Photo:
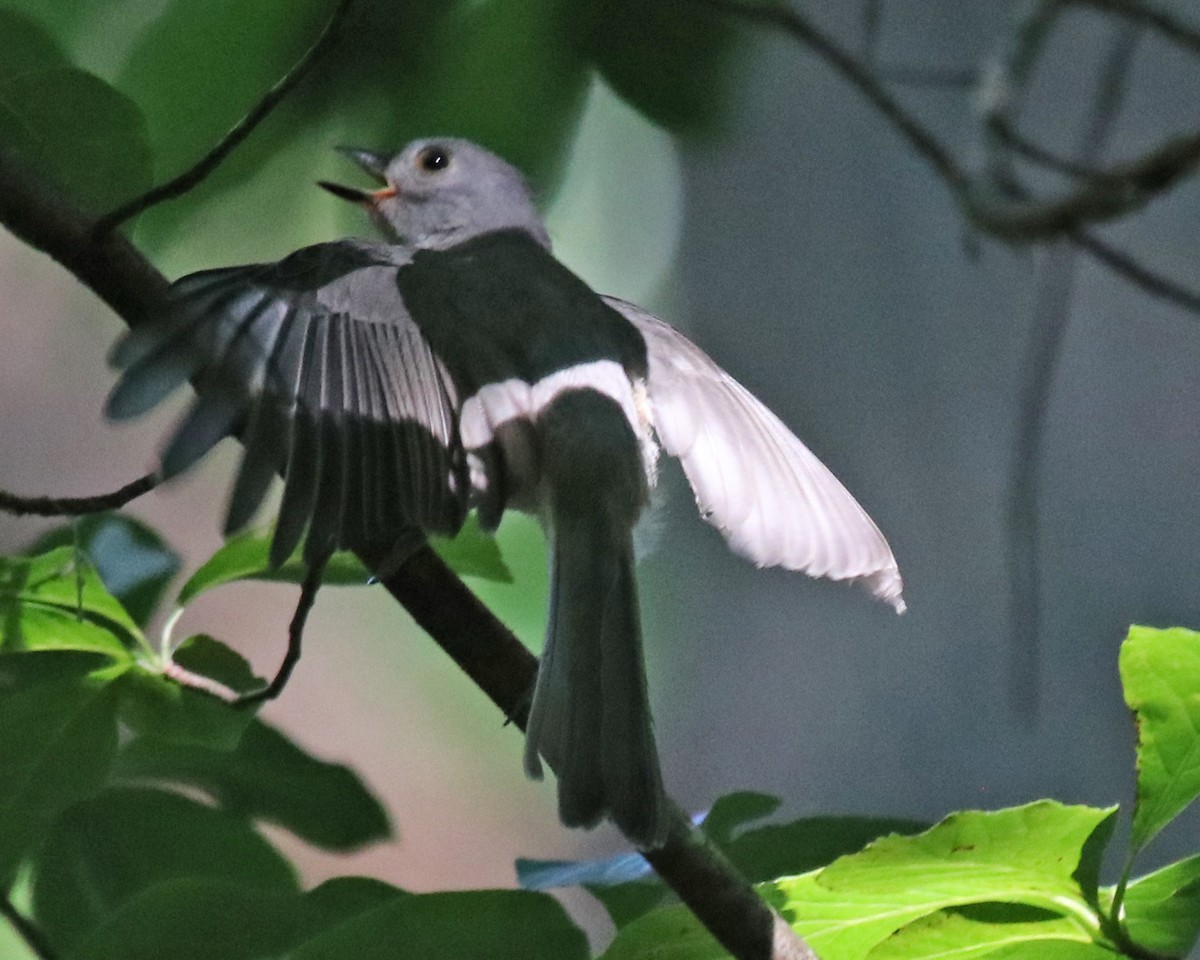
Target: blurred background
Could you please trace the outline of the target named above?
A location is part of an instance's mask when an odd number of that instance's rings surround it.
[[[355,212],[313,186],[318,178],[355,182],[334,144],[392,148],[419,134],[471,135],[521,165],[539,191],[558,255],[598,290],[638,302],[679,326],[781,416],[843,480],[889,536],[904,575],[910,613],[899,619],[860,590],[748,566],[699,518],[678,470],[667,470],[641,571],[652,696],[669,792],[692,811],[737,788],[783,797],[781,816],[839,812],[935,819],[955,808],[1011,805],[1044,796],[1099,805],[1130,799],[1134,733],[1118,687],[1116,651],[1129,623],[1199,626],[1200,314],[1152,294],[1064,244],[1006,245],[971,230],[948,190],[874,106],[804,45],[691,0],[656,4],[489,0],[450,4],[361,0],[340,44],[214,178],[189,196],[141,217],[132,236],[169,277],[210,266],[277,258],[302,245],[370,230]],[[556,823],[553,786],[523,779],[520,737],[380,588],[323,590],[291,686],[263,713],[319,756],[353,765],[392,812],[397,839],[346,858],[310,852],[274,830],[311,879],[362,871],[414,890],[512,885],[514,857],[577,858],[621,850],[615,831],[567,832]],[[107,81],[139,106],[138,137],[113,174],[162,180],[189,165],[305,50],[329,14],[329,2],[286,0],[0,0],[0,30],[41,28],[71,61]],[[158,442],[182,407],[115,429],[99,412],[114,378],[104,358],[122,322],[52,262],[0,232],[0,486],[17,492],[71,495],[108,491],[153,467]],[[1050,25],[1019,93],[1022,134],[1064,158],[1095,140],[1085,163],[1099,167],[1132,160],[1195,123],[1200,61],[1176,43],[1079,6]],[[862,60],[969,171],[996,171],[982,112],[997,105],[997,78],[1029,3],[869,1],[813,6],[813,21]],[[267,675],[282,656],[295,588],[244,584],[221,588],[192,607],[175,633],[209,632],[241,650]],[[190,571],[216,549],[236,449],[223,447],[195,471],[132,508],[181,551]],[[1194,283],[1200,191],[1188,182],[1097,234],[1179,284]],[[474,586],[535,650],[544,625],[544,550],[536,525],[517,516],[500,530],[515,584]],[[1180,821],[1151,849],[1145,866],[1194,847],[1199,818]],[[0,550],[18,551],[45,527],[0,516]],[[1072,185],[1053,170],[1019,167],[1028,187],[1050,196]],[[1038,538],[1012,541],[1014,526],[1037,514]]]

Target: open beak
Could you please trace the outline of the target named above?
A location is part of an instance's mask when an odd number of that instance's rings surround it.
[[[317,184],[342,200],[369,206],[373,206],[381,200],[396,196],[398,191],[387,181],[386,174],[387,158],[382,154],[368,150],[340,145],[336,150],[352,160],[369,175],[384,186],[378,191],[367,191],[322,180]]]

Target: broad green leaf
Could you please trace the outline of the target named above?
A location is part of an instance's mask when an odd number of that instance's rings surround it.
[[[139,893],[170,878],[224,880],[250,890],[298,893],[295,875],[289,863],[256,831],[247,819],[162,790],[143,788],[112,788],[73,806],[56,821],[47,841],[35,859],[33,902],[36,920],[60,950],[73,947]]]
[[[759,792],[739,791],[719,797],[701,821],[703,831],[717,846],[726,847],[732,839],[735,830],[749,822],[765,818],[777,810],[781,802],[777,797]]]
[[[574,47],[570,26],[578,0],[526,0],[520,3],[486,0],[455,3],[424,37],[416,68],[408,72],[400,96],[408,109],[392,112],[395,119],[394,147],[414,136],[428,136],[432,131],[477,140],[515,165],[541,187],[554,181],[582,112],[589,79],[588,65]]]
[[[91,565],[70,547],[61,547],[35,557],[0,558],[0,650],[43,649],[54,642],[51,635],[39,633],[34,645],[19,634],[22,617],[27,609],[53,610],[75,617],[84,618],[129,644],[145,644],[138,627],[117,599],[109,593]],[[62,646],[67,649],[80,648],[101,650],[127,660],[129,654],[120,655],[110,641],[64,633]]]
[[[226,583],[242,580],[260,580],[301,584],[307,574],[307,567],[300,558],[300,550],[279,567],[271,567],[268,561],[273,529],[245,531],[229,539],[187,582],[181,590],[177,602],[181,606],[187,605],[203,592]],[[512,577],[493,538],[483,532],[472,515],[455,538],[434,537],[430,539],[431,546],[458,574],[504,583],[512,583]],[[333,555],[326,566],[321,583],[327,586],[363,586],[372,583],[372,573],[351,552],[340,552]]]
[[[134,896],[67,954],[67,960],[248,960],[280,956],[295,939],[303,925],[303,897],[283,891],[249,888],[236,883],[208,878],[169,879]]]
[[[760,892],[784,916],[824,960],[860,960],[897,930],[923,917],[956,906],[1000,901],[1028,905],[1098,928],[1099,920],[1074,875],[1093,836],[1110,829],[1116,811],[1043,802],[992,812],[970,811],[954,814],[926,832],[909,838],[892,834],[874,842],[863,851],[843,857],[822,870],[761,885]],[[716,942],[681,908],[671,907],[646,915],[622,930],[605,958],[616,960],[645,956],[653,943],[670,944],[652,955],[658,960],[702,960],[724,956]]]
[[[300,935],[301,939],[310,938],[354,917],[382,906],[400,897],[409,895],[406,891],[373,878],[348,876],[334,878],[326,881],[304,895],[304,923]]]
[[[347,956],[360,960],[394,960],[403,944],[403,955],[417,958],[436,957],[440,960],[556,960],[585,960],[590,956],[585,935],[572,923],[561,906],[550,896],[526,891],[484,890],[402,896],[357,916],[294,948],[289,955],[294,960],[331,960]]]
[[[54,67],[70,67],[70,62],[50,31],[33,17],[12,9],[0,9],[0,37],[4,37],[4,57],[0,61],[0,82],[28,73]]]
[[[1195,855],[1167,866],[1150,874],[1131,880],[1127,887],[1123,904],[1124,923],[1129,937],[1142,948],[1161,955],[1186,956],[1200,940],[1200,855]],[[1100,892],[1106,909],[1111,906],[1114,888],[1109,887]]]
[[[1181,628],[1162,630],[1134,625],[1120,651],[1120,670],[1127,704],[1134,713],[1138,734],[1137,757],[1137,784],[1131,843],[1133,850],[1140,850],[1168,823],[1200,795],[1200,634]]]
[[[909,924],[870,951],[868,960],[971,960],[1027,957],[1031,960],[1111,960],[1122,955],[1110,947],[1094,942],[1095,931],[1084,926],[1075,919],[1063,917],[1024,921],[999,917],[992,922],[969,917],[957,912],[941,911]]]
[[[0,140],[16,152],[30,167],[65,188],[94,213],[100,213],[145,191],[150,186],[152,161],[142,114],[133,102],[94,75],[61,63],[51,63],[39,69],[31,69],[0,78]],[[12,40],[28,50],[32,43],[44,52],[44,34],[28,41],[26,32],[18,30]],[[7,48],[11,37],[3,38]]]
[[[637,0],[587,0],[579,6],[575,25],[577,49],[592,62],[615,91],[652,120],[676,132],[693,132],[713,127],[728,103],[733,56],[740,41],[736,19],[689,0],[660,0],[650,3]]]
[[[455,538],[435,536],[430,538],[430,545],[443,561],[461,576],[471,577],[498,583],[509,584],[513,582],[513,575],[504,560],[496,539],[482,530],[475,515],[470,514]]]
[[[910,820],[861,817],[815,817],[801,819],[785,824],[764,826],[748,830],[733,838],[724,848],[725,852],[746,877],[753,882],[772,880],[782,876],[800,874],[831,863],[839,857],[856,852],[878,838],[888,835],[909,836],[928,829],[928,824]]]
[[[299,552],[279,567],[271,567],[268,560],[273,530],[251,529],[238,534],[231,538],[190,577],[179,593],[177,604],[184,607],[205,591],[227,583],[249,579],[300,584],[307,574],[307,567],[300,558]],[[324,585],[366,585],[370,580],[371,574],[352,553],[341,552],[334,555],[327,564],[322,581]]]
[[[826,865],[841,856],[858,851],[872,841],[887,834],[911,835],[927,829],[928,825],[913,821],[876,818],[832,817],[805,818],[786,824],[764,826],[733,835],[737,825],[768,814],[778,806],[778,800],[763,794],[739,793],[720,798],[703,824],[703,829],[749,881],[759,882],[804,872]],[[654,878],[623,877],[610,866],[622,861],[598,861],[616,875],[616,882],[606,883],[590,874],[570,881],[582,884],[603,903],[615,926],[622,928],[668,898],[666,888]],[[644,865],[642,858],[630,854]]]
[[[159,177],[168,180],[199,159],[290,69],[319,34],[335,3],[329,0],[171,0],[148,24],[135,44],[126,67],[116,84],[142,106],[159,164]]]
[[[69,525],[55,529],[40,537],[25,553],[36,555],[58,547],[78,545],[91,561],[105,586],[120,602],[139,626],[144,626],[153,614],[167,585],[179,570],[180,558],[152,528],[134,517],[118,513],[102,513],[79,518]]]
[[[163,673],[159,664],[151,665],[136,664],[119,681],[121,719],[133,732],[155,740],[228,752],[236,748],[254,717],[254,710],[235,707],[209,693],[190,687]],[[267,682],[256,676],[245,658],[222,643],[206,635],[195,635],[186,639],[172,654],[173,664],[223,686],[231,693],[242,694],[262,688]]]
[[[324,762],[310,756],[276,730],[253,719],[235,749],[224,751],[143,736],[124,746],[117,759],[116,775],[127,780],[152,779],[202,789],[226,810],[275,823],[313,844],[330,850],[349,850],[388,836],[390,828],[386,812],[353,771],[344,766]]]
[[[96,791],[106,780],[117,746],[116,707],[112,689],[102,674],[81,676],[70,673],[71,663],[58,658],[58,666],[67,668],[60,678],[27,684],[18,683],[21,666],[8,673],[9,661],[29,661],[48,656],[42,653],[19,657],[0,657],[0,759],[0,888],[5,884],[19,861],[40,838],[44,829],[64,808]],[[91,657],[81,657],[83,663],[91,663]]]
[[[0,622],[0,652],[7,654],[26,652],[72,651],[101,653],[117,661],[127,661],[130,653],[122,640],[110,629],[55,606],[44,606],[34,603],[22,603],[9,608]]]

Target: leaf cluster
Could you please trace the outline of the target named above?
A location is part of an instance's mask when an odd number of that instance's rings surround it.
[[[191,636],[174,650],[153,648],[142,629],[179,565],[152,529],[117,514],[42,538],[29,555],[0,559],[0,879],[10,905],[60,957],[212,957],[439,956],[588,957],[587,941],[545,889],[581,884],[601,900],[619,931],[605,958],[717,958],[722,949],[634,853],[595,863],[517,863],[523,890],[413,895],[367,877],[342,877],[305,891],[291,863],[259,828],[268,822],[323,850],[349,850],[389,836],[389,817],[352,771],[313,757],[269,724],[165,676],[168,662],[241,693],[261,685],[244,660],[213,637]],[[1132,859],[1200,793],[1200,633],[1136,627],[1122,646],[1121,675],[1139,730],[1137,792],[1126,865],[1116,884],[1101,886],[1099,873],[1118,810],[1040,801],[1013,809],[956,812],[935,826],[891,819],[822,817],[761,826],[780,801],[753,792],[724,796],[703,819],[704,840],[727,856],[825,960],[943,957],[1069,958],[1185,956],[1200,937],[1200,854],[1135,878]],[[268,533],[235,538],[188,580],[176,601],[182,604],[226,582],[245,578],[302,579],[299,565],[267,570]],[[461,572],[500,580],[510,576],[494,543],[470,526],[460,539],[438,547]],[[366,584],[366,573],[350,558],[336,557],[331,567],[336,582]]]

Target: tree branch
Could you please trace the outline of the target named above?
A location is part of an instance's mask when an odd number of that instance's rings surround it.
[[[160,308],[169,286],[166,280],[124,237],[114,232],[96,240],[92,220],[0,150],[0,221],[21,239],[58,261],[98,294],[131,325],[143,322]],[[504,713],[522,727],[538,661],[428,547],[416,551],[397,571],[379,571],[383,585]],[[653,867],[719,942],[739,960],[817,960],[814,954],[677,808],[664,847],[644,854]],[[364,553],[362,559],[371,570],[389,558]]]
[[[1188,23],[1165,10],[1159,8],[1143,0],[1063,0],[1078,6],[1084,6],[1131,20],[1146,25],[1160,32],[1163,36],[1188,48],[1195,53],[1200,54],[1200,26]]]
[[[965,219],[980,231],[1007,242],[1028,243],[1066,236],[1086,224],[1114,219],[1132,213],[1194,172],[1200,164],[1200,132],[1171,140],[1127,164],[1098,172],[1098,178],[1087,182],[1065,197],[1049,200],[1017,198],[969,175],[942,143],[912,115],[852,53],[792,8],[746,0],[695,0],[710,7],[733,14],[746,21],[770,26],[782,31],[820,56],[871,102],[950,189]]]
[[[337,40],[353,0],[340,0],[320,36],[302,57],[218,143],[193,166],[173,179],[122,205],[99,219],[93,228],[98,236],[109,233],[127,220],[162,202],[181,196],[200,184],[242,143],[302,79],[319,59]]]
[[[55,498],[44,496],[24,497],[0,490],[0,510],[19,516],[31,515],[47,517],[56,516],[76,516],[118,509],[140,496],[156,488],[160,481],[158,473],[151,473],[137,479],[110,493],[99,495],[74,498]]]

